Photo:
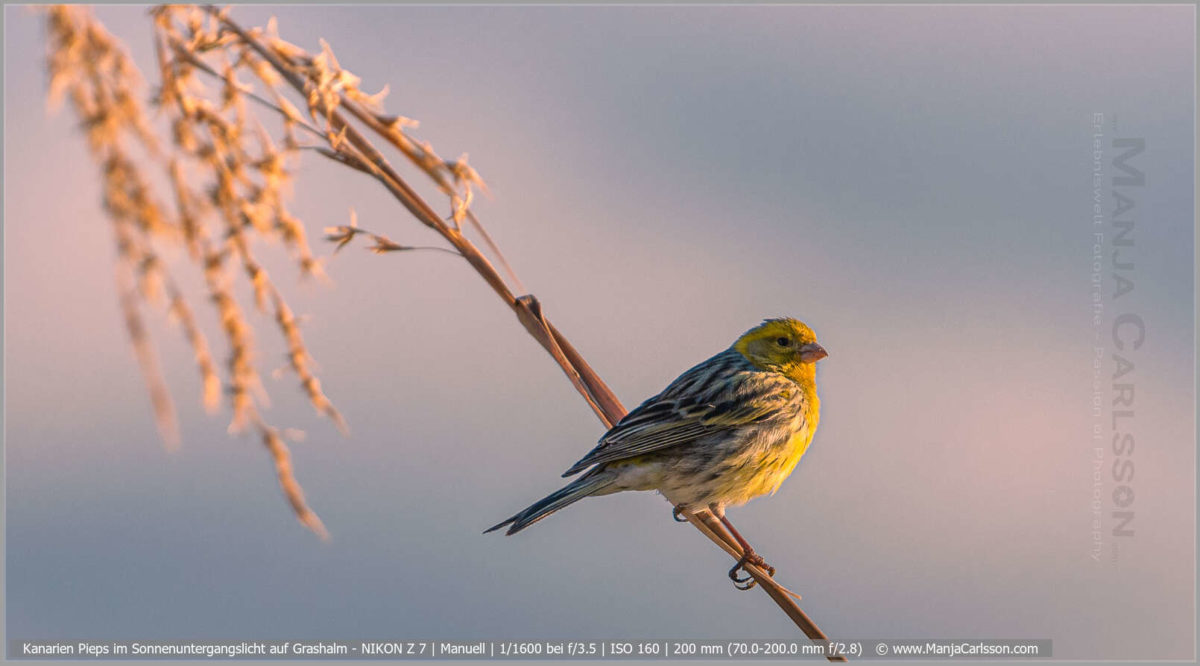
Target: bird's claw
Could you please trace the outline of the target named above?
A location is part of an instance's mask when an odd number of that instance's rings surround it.
[[[679,506],[675,506],[672,511],[673,520],[676,522],[683,523],[689,522],[687,518],[681,518],[681,515],[684,509]]]
[[[743,591],[751,589],[758,583],[749,573],[745,571],[744,567],[749,564],[760,568],[767,572],[768,576],[773,577],[776,571],[775,568],[767,564],[763,558],[753,551],[746,552],[730,570],[727,575],[733,582],[736,588]],[[743,577],[738,575],[739,570],[747,574]]]
[[[733,581],[735,588],[745,591],[753,588],[757,583],[750,574],[743,577],[739,577],[736,572],[740,569],[740,565],[734,567],[734,569],[730,571],[729,578]]]

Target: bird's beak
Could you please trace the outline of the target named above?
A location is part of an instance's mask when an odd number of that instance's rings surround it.
[[[828,356],[826,350],[817,343],[810,343],[799,347],[799,357],[802,363],[814,363]]]

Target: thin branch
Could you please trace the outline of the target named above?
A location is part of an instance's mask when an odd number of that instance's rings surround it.
[[[441,234],[468,262],[501,299],[514,311],[525,328],[551,355],[606,427],[611,427],[625,415],[626,411],[615,395],[567,340],[546,318],[536,297],[528,294],[517,298],[485,256],[455,227],[445,224],[429,205],[401,178],[377,149],[332,106],[310,103],[310,110],[323,114],[333,135],[345,139],[376,178],[422,223]],[[295,65],[283,59],[216,8],[208,5],[207,10],[244,43],[269,62],[296,92],[306,97],[321,92],[297,70]],[[827,637],[795,603],[794,594],[757,567],[747,565],[746,570],[799,628],[813,641],[826,641]],[[420,163],[396,131],[338,91],[339,105],[414,161]],[[741,557],[742,550],[715,518],[706,512],[688,517],[689,521],[707,537],[736,559]],[[504,261],[498,249],[484,231],[483,235],[497,257]],[[845,661],[844,657],[828,657],[832,661]],[[470,219],[482,231],[482,226],[471,215]]]

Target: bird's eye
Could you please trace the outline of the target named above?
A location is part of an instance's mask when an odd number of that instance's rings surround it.
[[[789,338],[785,337],[780,337],[776,339],[776,343],[780,346],[785,347],[789,346],[791,342]]]

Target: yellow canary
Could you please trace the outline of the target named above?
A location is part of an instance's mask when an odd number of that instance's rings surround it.
[[[603,436],[596,447],[563,474],[567,476],[586,471],[578,479],[490,529],[487,533],[509,525],[509,536],[582,498],[630,490],[656,490],[677,507],[675,513],[708,509],[725,523],[747,553],[729,575],[738,583],[751,580],[735,576],[744,562],[766,566],[724,517],[725,508],[777,490],[809,447],[819,421],[819,403],[815,382],[815,363],[827,355],[810,327],[793,318],[769,319],[739,337],[731,347],[685,372],[660,393],[643,402]]]

